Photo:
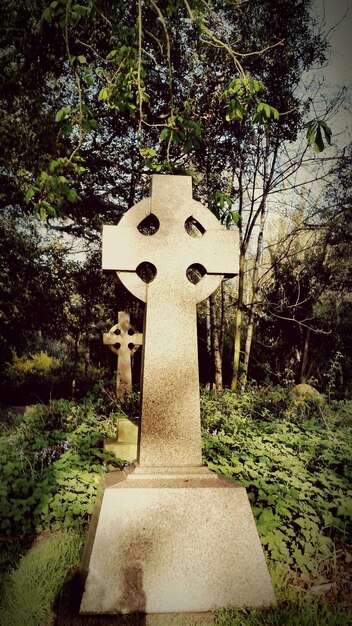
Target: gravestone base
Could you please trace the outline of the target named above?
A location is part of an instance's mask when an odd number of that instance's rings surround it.
[[[132,418],[128,419],[124,418],[123,419],[119,419],[117,429],[117,439],[108,439],[104,440],[104,450],[107,451],[112,452],[117,458],[131,462],[137,461],[137,444],[138,438],[139,418]]]
[[[224,608],[244,607],[261,608],[276,605],[275,596],[245,489],[226,478],[217,475],[204,468],[168,468],[149,468],[139,467],[124,480],[111,484],[113,477],[109,478],[110,486],[105,489],[92,550],[86,562],[86,581],[79,614],[145,614],[145,624],[192,623],[197,615],[211,623],[212,612]]]

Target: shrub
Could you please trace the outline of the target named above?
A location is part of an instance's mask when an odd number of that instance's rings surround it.
[[[53,401],[47,407],[40,404],[34,412],[23,416],[21,423],[10,432],[3,433],[0,437],[0,531],[11,536],[17,536],[48,528],[70,528],[86,524],[92,509],[102,473],[106,471],[107,463],[120,467],[124,463],[119,461],[110,453],[103,450],[103,438],[115,436],[117,415],[107,416],[98,412],[100,408],[88,401],[79,405],[64,401]]]
[[[75,399],[83,399],[96,383],[105,378],[106,370],[91,365],[87,374],[84,366],[81,362],[77,367],[66,358],[59,359],[51,356],[44,352],[36,354],[24,355],[20,357],[13,353],[12,362],[5,364],[1,386],[1,399],[8,404],[24,405],[36,402],[48,402],[53,398],[68,398],[73,396],[73,376],[75,380],[74,386]]]

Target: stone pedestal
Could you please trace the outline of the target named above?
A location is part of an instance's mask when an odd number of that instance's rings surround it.
[[[138,612],[160,617],[159,621],[151,619],[148,623],[172,624],[172,613],[191,614],[193,620],[217,609],[235,607],[267,607],[276,603],[264,557],[245,489],[227,479],[214,474],[205,468],[143,468],[139,467],[124,480],[105,489],[94,543],[89,562],[88,574],[80,610],[81,614],[124,614]]]
[[[108,439],[104,441],[104,449],[115,454],[117,458],[131,462],[136,461],[137,457],[138,426],[139,419],[132,420],[127,418],[118,420],[117,433],[117,439]]]

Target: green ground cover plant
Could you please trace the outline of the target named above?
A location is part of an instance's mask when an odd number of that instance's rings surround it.
[[[343,402],[327,403],[322,399],[297,402],[286,389],[244,391],[241,397],[225,391],[220,397],[204,391],[202,398],[203,447],[205,460],[209,468],[237,481],[246,487],[263,545],[271,562],[285,562],[293,569],[304,573],[315,570],[318,563],[330,555],[337,539],[347,543],[351,536],[352,506],[352,462],[350,453],[352,444],[352,403]]]
[[[21,417],[12,415],[2,427],[0,440],[0,531],[3,537],[14,538],[49,529],[54,530],[60,528],[77,528],[86,525],[93,509],[95,498],[100,482],[100,476],[107,470],[107,464],[119,467],[123,464],[103,449],[103,438],[115,437],[117,414],[106,415],[103,406],[88,400],[78,405],[67,401],[52,401],[49,405],[38,405],[35,410]]]
[[[335,611],[330,608],[328,604],[320,599],[313,599],[305,597],[302,601],[287,601],[281,604],[278,608],[262,611],[251,610],[243,611],[231,611],[221,612],[216,619],[216,626],[325,626],[347,626],[351,624],[350,618],[347,614],[340,610]]]
[[[226,391],[220,395],[204,389],[201,394],[201,406],[204,461],[210,468],[246,486],[259,532],[274,581],[279,606],[269,611],[229,611],[218,613],[217,626],[263,625],[342,626],[352,622],[344,602],[331,606],[321,598],[309,595],[309,587],[326,579],[321,578],[322,566],[333,568],[339,552],[350,550],[342,564],[352,570],[352,550],[348,546],[351,535],[352,501],[352,476],[351,447],[352,402],[328,401],[322,397],[298,399],[287,388],[250,388],[239,395]],[[0,536],[2,545],[0,567],[0,584],[3,600],[0,611],[0,624],[46,626],[50,623],[54,592],[62,583],[64,574],[77,564],[82,543],[82,530],[87,528],[102,474],[111,466],[122,467],[122,462],[103,451],[103,438],[115,437],[117,417],[136,414],[138,397],[135,393],[118,405],[99,387],[97,393],[79,404],[62,400],[39,406],[22,416],[11,414],[2,421],[0,435]],[[28,575],[36,581],[36,591],[27,596],[37,621],[22,621],[20,602],[8,599],[16,596]],[[44,540],[33,547],[35,552],[41,545],[43,562],[35,557],[35,565],[27,551],[37,532],[53,538],[53,544]],[[61,551],[59,538],[63,533],[73,533],[74,553]],[[55,571],[50,576],[54,583],[48,587],[44,575],[46,553]],[[276,576],[276,571],[288,573],[287,580]]]

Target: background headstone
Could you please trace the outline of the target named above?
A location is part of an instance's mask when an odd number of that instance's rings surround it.
[[[132,364],[131,359],[142,343],[143,339],[142,333],[137,332],[130,322],[130,316],[128,312],[118,312],[118,323],[112,327],[108,333],[104,333],[103,338],[103,343],[109,347],[117,356],[116,394],[118,398],[131,392],[132,388]]]

